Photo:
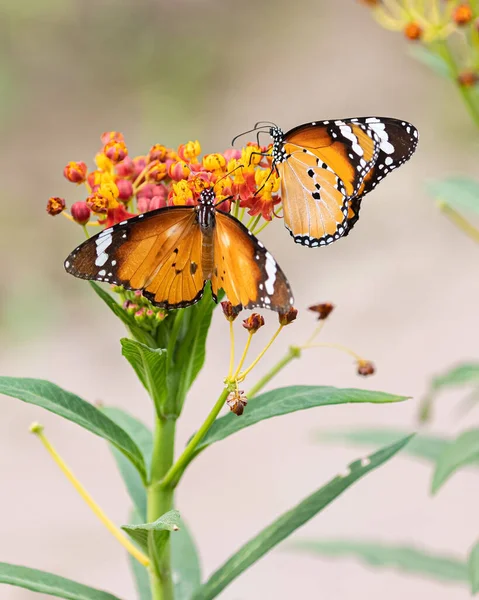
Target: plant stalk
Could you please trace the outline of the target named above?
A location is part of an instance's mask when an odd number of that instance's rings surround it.
[[[270,380],[274,378],[277,374],[293,360],[301,356],[301,348],[294,346],[290,346],[287,353],[279,362],[253,386],[247,393],[247,397],[250,398],[254,397],[259,391],[265,387]]]
[[[151,523],[173,508],[174,500],[174,487],[165,487],[158,485],[173,464],[176,420],[156,417],[156,421],[150,483],[147,495],[147,520]],[[150,575],[151,591],[153,600],[174,600],[174,595],[171,565],[171,554],[170,539],[166,544],[160,556],[157,555],[155,535],[158,533],[153,531],[148,533],[148,545],[151,562]]]

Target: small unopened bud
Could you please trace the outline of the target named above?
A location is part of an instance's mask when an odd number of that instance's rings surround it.
[[[225,316],[228,321],[233,322],[237,317],[241,310],[241,309],[242,308],[233,306],[233,304],[229,301],[222,301],[221,304],[222,309]]]
[[[190,172],[190,169],[187,163],[183,161],[176,161],[178,162],[173,162],[169,165],[168,170],[168,176],[175,181],[179,181],[187,178]]]
[[[418,23],[414,22],[408,23],[404,29],[404,33],[405,37],[412,41],[417,41],[422,37],[423,31],[422,27]]]
[[[63,171],[65,178],[71,182],[79,184],[84,182],[86,180],[87,172],[87,165],[83,162],[69,162],[65,167]]]
[[[156,317],[155,317],[157,321],[162,322],[167,316],[167,311],[163,309],[161,309],[156,313]]]
[[[29,428],[29,431],[34,434],[39,434],[43,433],[44,428],[45,427],[37,422],[35,422],[31,424]]]
[[[86,203],[87,205],[91,210],[91,211],[97,214],[103,214],[107,213],[109,204],[108,198],[101,194],[96,192],[87,197]]]
[[[243,327],[249,331],[252,334],[256,333],[265,323],[263,316],[257,313],[252,313],[248,318],[243,321]]]
[[[164,163],[158,162],[152,166],[148,171],[147,176],[148,181],[155,183],[158,183],[167,176],[167,168]]]
[[[118,199],[125,201],[129,200],[133,194],[133,189],[132,182],[126,179],[120,179],[116,181],[116,185],[118,189]]]
[[[146,309],[144,308],[140,308],[136,313],[135,311],[134,317],[136,321],[141,323],[141,322],[145,321],[146,317]]]
[[[281,326],[285,326],[291,323],[296,320],[298,312],[298,310],[293,307],[291,307],[288,312],[284,313],[279,313],[278,318],[279,316],[279,322]]]
[[[59,214],[64,210],[66,205],[64,199],[59,197],[50,197],[47,204],[46,210],[50,215],[55,216]]]
[[[104,154],[109,158],[112,162],[117,163],[124,160],[128,153],[127,147],[123,141],[111,141],[106,143],[103,149]]]
[[[158,144],[154,144],[150,149],[148,156],[148,162],[159,161],[164,161],[167,156],[167,149],[164,145]]]
[[[101,141],[104,146],[108,143],[113,141],[118,142],[124,142],[124,137],[122,133],[114,131],[109,131],[111,132],[104,132],[101,136]]]
[[[132,177],[135,171],[135,167],[132,159],[127,156],[124,160],[116,164],[115,169],[118,176],[124,178]]]
[[[473,12],[471,6],[467,3],[463,3],[458,5],[455,9],[453,13],[453,19],[456,24],[460,26],[463,26],[467,24],[472,20],[473,16]]]
[[[326,319],[333,310],[334,309],[334,305],[330,303],[320,303],[322,304],[313,305],[308,308],[308,310],[315,312],[318,314],[318,320],[322,320]]]
[[[126,311],[129,315],[133,315],[138,311],[139,307],[138,305],[130,300],[126,300],[123,306]]]
[[[238,416],[242,415],[247,404],[247,398],[242,390],[235,390],[228,395],[226,402],[232,412]]]
[[[373,363],[369,361],[365,360],[359,360],[357,364],[357,373],[362,376],[366,376],[373,375],[375,372],[375,367]]]
[[[473,87],[478,81],[478,75],[472,71],[464,71],[458,75],[457,80],[460,85],[466,87]]]
[[[157,209],[166,207],[167,205],[166,197],[164,196],[153,196],[149,202],[149,205],[148,210],[155,210]]]
[[[85,225],[89,221],[90,217],[91,211],[87,203],[83,201],[79,201],[74,203],[71,207],[71,214],[74,220],[81,225]]]

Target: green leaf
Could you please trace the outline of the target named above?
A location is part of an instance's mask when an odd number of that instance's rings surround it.
[[[124,525],[122,528],[144,551],[148,553],[148,535],[150,531],[157,532],[155,536],[157,556],[160,556],[167,541],[171,531],[178,531],[180,522],[179,512],[173,509],[164,514],[155,521],[151,523]]]
[[[103,300],[115,315],[123,322],[134,338],[152,348],[156,347],[156,342],[154,337],[148,332],[142,328],[135,322],[134,317],[128,314],[109,293],[93,281],[89,281],[91,286],[99,297]]]
[[[346,472],[337,476],[332,480],[275,521],[247,543],[212,575],[194,596],[194,600],[212,600],[236,578],[265,554],[322,510],[333,501],[352,484],[387,461],[405,446],[413,436],[409,436],[392,445],[382,449],[366,458],[358,460],[350,464]]]
[[[320,442],[343,442],[355,445],[367,447],[393,443],[403,437],[410,433],[404,430],[396,429],[382,429],[363,428],[365,429],[323,431],[315,433],[315,439]],[[411,441],[403,450],[404,453],[413,457],[435,462],[450,440],[446,438],[441,438],[437,436],[418,434]]]
[[[126,412],[120,409],[112,407],[102,407],[101,410],[128,433],[140,450],[143,456],[147,470],[149,473],[153,446],[153,440],[151,431],[141,422]],[[137,471],[125,457],[111,445],[112,452],[128,492],[137,512],[139,516],[139,523],[143,523],[147,520],[146,511],[146,489]]]
[[[387,403],[403,401],[408,398],[402,396],[392,395],[380,392],[368,391],[356,389],[344,389],[322,386],[290,386],[270,391],[255,397],[249,401],[246,412],[240,417],[230,413],[216,420],[198,447],[199,451],[208,445],[221,440],[245,428],[255,424],[263,420],[315,407],[350,403]]]
[[[433,378],[431,385],[432,390],[437,391],[444,388],[455,387],[463,385],[479,383],[479,363],[463,363],[452,368],[444,373]]]
[[[446,61],[439,55],[422,45],[410,45],[409,50],[410,55],[417,60],[432,70],[437,74],[448,79],[452,79],[450,69]]]
[[[138,600],[152,600],[149,574],[147,568],[138,562],[139,561],[129,553],[127,554],[134,581],[138,596]],[[130,518],[129,520],[130,524],[139,524],[145,521],[143,520],[136,510],[132,510],[130,514]]]
[[[472,549],[469,556],[468,561],[468,571],[469,579],[471,586],[471,593],[475,594],[479,592],[479,541]]]
[[[437,199],[445,203],[454,208],[461,209],[478,213],[479,211],[479,182],[465,177],[457,176],[452,176],[441,180],[429,182],[427,186],[429,193]]]
[[[118,597],[106,592],[89,587],[68,579],[46,572],[21,566],[4,563],[0,563],[0,583],[7,584],[65,599],[70,600],[119,600]]]
[[[406,573],[414,574],[444,581],[461,582],[467,581],[467,567],[464,561],[450,556],[432,554],[422,549],[406,546],[395,546],[378,542],[369,542],[349,540],[306,540],[291,543],[288,548],[306,552],[310,554],[325,557],[335,558],[352,557],[375,567],[393,568]]]
[[[436,493],[439,489],[455,471],[478,461],[479,461],[479,429],[475,429],[464,432],[454,440],[450,442],[440,455],[437,461],[432,483],[432,493]]]
[[[145,345],[135,340],[124,338],[121,339],[122,353],[134,369],[138,377],[152,399],[154,403],[157,415],[167,418],[171,415],[165,414],[165,410],[167,407],[168,394],[167,381],[167,351],[159,348],[152,349]]]
[[[120,450],[135,466],[143,480],[146,481],[146,472],[145,463],[139,449],[128,434],[101,411],[86,401],[75,395],[46,380],[8,377],[0,377],[0,393],[4,394],[41,407],[75,423],[110,442]]]
[[[171,549],[172,567],[175,595],[175,600],[191,600],[195,591],[201,586],[201,571],[198,554],[198,550],[189,530],[182,519],[181,528],[171,538]]]

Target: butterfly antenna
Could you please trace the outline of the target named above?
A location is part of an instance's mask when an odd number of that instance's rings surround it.
[[[237,135],[233,139],[231,143],[233,147],[237,139],[241,137],[250,133],[258,131],[258,129],[269,127],[272,126],[265,123],[265,124],[258,127],[257,123],[254,128]]]
[[[266,126],[271,127],[271,126],[277,128],[277,126],[275,123],[267,121],[260,121],[255,124],[255,128],[256,130],[259,126],[264,127]]]

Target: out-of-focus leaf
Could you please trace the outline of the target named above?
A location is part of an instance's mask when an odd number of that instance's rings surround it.
[[[106,592],[92,588],[68,579],[46,572],[21,566],[4,563],[0,563],[0,583],[7,584],[65,599],[70,600],[119,600],[118,597]]]
[[[155,521],[151,523],[123,525],[122,528],[144,551],[148,553],[148,536],[149,532],[155,532],[156,553],[158,558],[160,556],[168,539],[170,532],[179,530],[180,520],[179,512],[173,509],[164,514]]]
[[[157,348],[153,349],[135,340],[125,338],[121,339],[122,353],[134,369],[138,377],[154,402],[157,415],[167,418],[170,416],[165,413],[165,403],[168,397],[167,378],[167,351],[163,349]]]
[[[437,391],[444,388],[479,383],[479,363],[465,363],[453,367],[444,373],[434,377],[431,383],[431,389]],[[478,209],[479,207],[479,196],[478,198]]]
[[[448,64],[442,57],[422,45],[410,45],[409,50],[410,55],[442,77],[449,79],[452,78]]]
[[[333,501],[356,481],[389,460],[410,441],[411,435],[396,443],[380,450],[366,458],[361,459],[350,464],[346,472],[339,475],[276,520],[248,542],[214,573],[205,584],[201,586],[194,596],[194,600],[210,600],[220,594],[230,583],[264,555],[292,533],[308,521]]]
[[[4,394],[41,407],[75,423],[110,442],[120,450],[135,466],[143,480],[146,481],[146,469],[144,460],[138,447],[127,433],[100,410],[74,394],[63,389],[49,381],[37,379],[6,377],[0,377],[0,393]]]
[[[154,338],[150,333],[143,329],[137,324],[132,316],[127,313],[109,293],[96,283],[92,281],[88,281],[96,293],[105,303],[110,309],[125,325],[135,339],[151,348],[155,348],[158,347]]]
[[[479,591],[479,541],[472,549],[469,556],[468,561],[468,572],[471,589],[472,594],[477,594]]]
[[[305,540],[291,543],[288,547],[292,549],[306,552],[312,555],[333,558],[352,557],[375,567],[393,568],[406,573],[415,574],[444,581],[459,582],[467,581],[467,566],[464,561],[453,557],[434,554],[424,550],[409,546],[399,546],[387,545],[381,542],[370,542],[350,540]]]
[[[199,450],[213,443],[221,440],[243,429],[266,419],[316,407],[349,403],[388,403],[404,401],[407,397],[379,392],[354,389],[343,389],[326,386],[291,386],[273,390],[260,395],[250,400],[244,414],[239,418],[235,414],[230,413],[216,420],[198,447]]]
[[[454,440],[450,442],[440,455],[437,461],[432,483],[432,493],[436,493],[452,474],[463,467],[468,466],[479,461],[479,429],[475,429],[464,432]]]
[[[182,518],[182,523],[178,532],[171,536],[171,552],[172,568],[175,596],[175,600],[191,600],[195,591],[198,589],[201,583],[201,571],[197,547],[192,537]]]
[[[435,198],[445,203],[454,208],[471,211],[479,213],[479,182],[469,178],[458,176],[452,176],[445,179],[429,182],[427,187],[431,195]]]

